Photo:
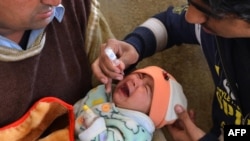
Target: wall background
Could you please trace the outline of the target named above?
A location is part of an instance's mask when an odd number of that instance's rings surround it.
[[[200,47],[192,45],[183,45],[179,46],[176,46],[172,48],[156,54],[148,58],[143,60],[138,66],[139,68],[150,65],[156,65],[160,66],[164,68],[176,78],[182,85],[185,93],[188,99],[188,107],[195,110],[196,114],[196,123],[202,130],[208,131],[211,126],[211,104],[214,88],[210,73]],[[101,6],[101,10],[106,18],[110,26],[112,31],[117,39],[122,39],[126,34],[130,32],[149,17],[155,14],[164,10],[171,5],[181,5],[187,2],[184,0],[118,0],[99,0]],[[172,140],[167,133],[166,129],[163,129],[168,141]]]

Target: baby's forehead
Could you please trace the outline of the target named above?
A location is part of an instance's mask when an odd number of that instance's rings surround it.
[[[152,84],[154,83],[153,80],[153,78],[151,74],[143,72],[135,72],[131,74],[138,75],[139,75],[139,78],[147,80],[150,80]]]
[[[151,77],[151,78],[153,77],[149,74],[144,72],[134,72],[131,74],[141,74],[145,76]]]

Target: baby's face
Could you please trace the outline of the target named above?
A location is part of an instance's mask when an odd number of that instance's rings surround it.
[[[146,74],[140,73],[132,73],[124,78],[123,80],[118,83],[114,91],[113,96],[113,100],[116,105],[121,108],[129,109],[139,111],[148,114],[150,109],[152,98],[154,85],[152,77]]]

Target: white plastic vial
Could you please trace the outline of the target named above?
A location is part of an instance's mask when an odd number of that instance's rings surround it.
[[[117,58],[117,57],[113,51],[110,47],[106,47],[108,48],[105,48],[105,53],[108,57],[114,66],[118,66],[120,63],[120,62]]]

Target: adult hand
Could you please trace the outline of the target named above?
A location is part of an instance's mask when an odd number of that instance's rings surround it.
[[[107,43],[101,45],[101,51],[99,57],[93,62],[92,67],[93,72],[96,78],[104,84],[105,84],[106,88],[106,92],[110,93],[109,92],[111,91],[111,87],[112,79],[118,80],[122,80],[123,78],[124,73],[123,72],[127,67],[135,63],[136,63],[139,58],[139,56],[137,52],[133,46],[125,42],[119,40],[113,39],[109,39],[107,42]],[[120,61],[118,66],[114,66],[105,53],[104,49],[108,47],[110,47],[114,52],[119,60]]]
[[[167,126],[170,133],[175,141],[197,141],[205,135],[205,132],[203,131],[195,125],[193,120],[194,118],[194,113],[195,112],[191,111],[188,113],[182,106],[178,105],[175,106],[175,111],[178,116],[178,118],[175,123],[172,124]]]

